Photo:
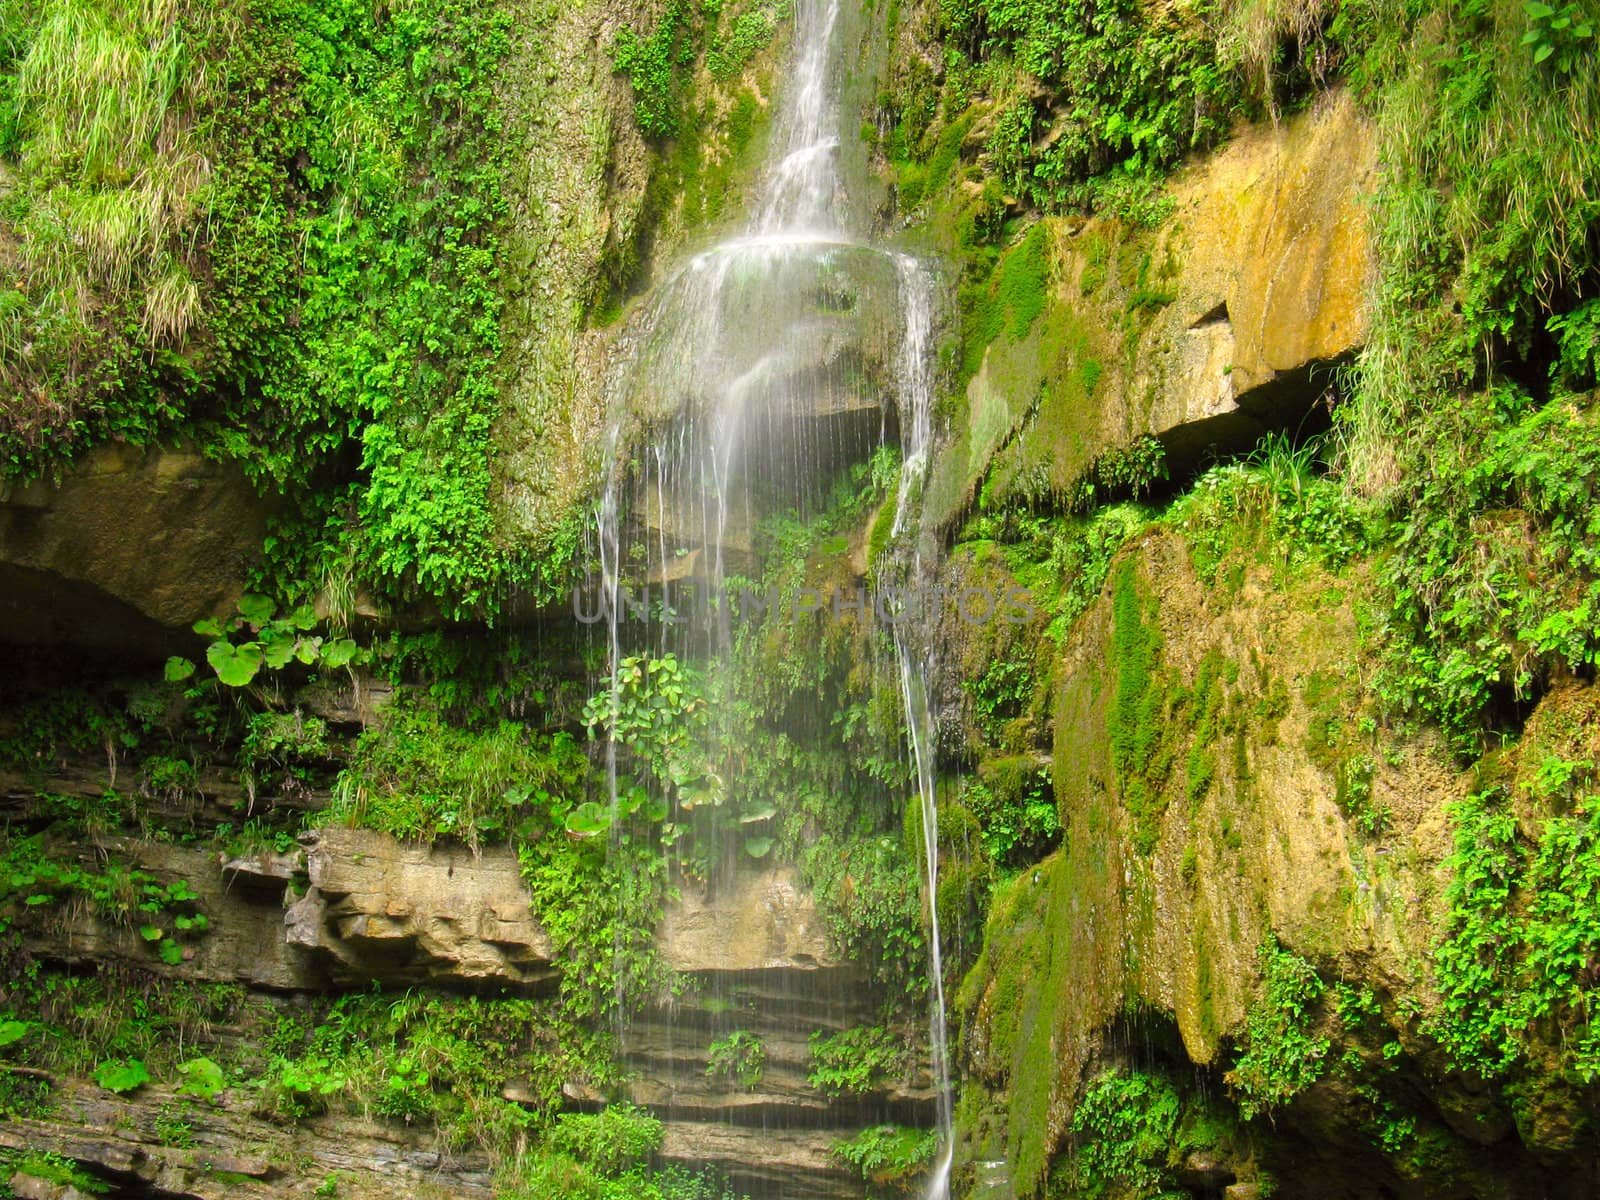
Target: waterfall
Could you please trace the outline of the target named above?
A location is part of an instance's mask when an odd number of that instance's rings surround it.
[[[714,662],[728,659],[734,644],[728,586],[753,563],[752,532],[759,515],[793,509],[803,516],[822,505],[824,485],[841,462],[861,463],[883,442],[891,413],[875,394],[888,390],[903,455],[893,532],[900,547],[910,542],[930,449],[936,288],[933,272],[915,256],[875,247],[860,236],[840,170],[840,0],[798,0],[792,75],[775,121],[771,157],[746,230],[691,257],[667,276],[630,327],[628,356],[614,379],[606,490],[597,515],[597,556],[609,620],[607,652],[615,705],[631,586],[659,589],[646,604],[658,652],[692,648]],[[928,639],[903,620],[894,626],[895,661],[924,836],[920,867],[931,927],[929,1029],[940,1139],[928,1200],[945,1200],[952,1148],[950,1091],[937,907],[938,847],[933,727],[925,690]],[[689,621],[674,621],[667,588],[699,587],[703,602]],[[915,586],[927,567],[915,547],[895,555],[893,574]],[[620,801],[615,744],[608,744],[607,770],[615,818]],[[880,361],[889,381],[874,381],[868,365]]]
[[[934,1081],[937,1088],[941,1146],[925,1200],[947,1200],[954,1145],[940,921],[938,911],[938,823],[934,724],[924,682],[934,675],[930,649],[915,640],[919,630],[909,621],[894,627],[894,639],[921,818],[924,883],[927,895],[930,950],[930,1043]],[[931,414],[933,398],[933,280],[923,264],[909,256],[896,256],[902,284],[904,329],[899,358],[903,461],[892,531],[899,538],[912,538],[901,582],[912,588],[925,588],[932,565],[913,526],[931,452]]]

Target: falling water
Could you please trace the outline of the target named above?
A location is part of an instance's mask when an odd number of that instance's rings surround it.
[[[608,650],[615,698],[626,607],[623,579],[659,587],[693,580],[710,596],[726,598],[725,581],[752,564],[751,536],[757,515],[793,509],[808,516],[837,464],[864,461],[885,436],[887,418],[878,397],[892,391],[904,457],[894,528],[898,544],[907,544],[929,455],[935,286],[932,272],[917,258],[870,246],[855,235],[849,196],[840,176],[839,0],[799,0],[793,76],[776,123],[772,158],[747,231],[695,255],[666,279],[632,329],[630,355],[615,383],[607,488],[598,516],[598,554],[610,621]],[[947,1197],[952,1123],[937,911],[937,828],[931,715],[925,694],[929,639],[900,621],[894,639],[924,833],[923,875],[931,919],[930,1035],[941,1142],[928,1200]],[[676,633],[721,659],[731,648],[728,605],[701,606],[702,627]],[[892,566],[904,583],[916,583],[927,565],[914,547]],[[616,802],[615,750],[609,750],[607,768]],[[870,362],[882,362],[889,381],[872,379]],[[673,627],[661,623],[662,649]]]
[[[905,714],[921,812],[923,867],[929,919],[931,1001],[930,1006],[930,1040],[933,1074],[937,1086],[940,1150],[926,1193],[927,1200],[947,1200],[954,1149],[940,922],[938,911],[938,828],[934,726],[924,682],[934,675],[926,628],[902,621],[893,628]],[[893,531],[898,538],[911,533],[931,450],[933,281],[925,267],[910,256],[897,256],[902,285],[904,328],[899,365],[903,460]],[[914,588],[925,586],[931,565],[913,534],[902,576],[902,584]]]

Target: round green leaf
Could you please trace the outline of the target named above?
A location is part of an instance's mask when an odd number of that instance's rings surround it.
[[[211,1059],[202,1057],[179,1064],[177,1070],[183,1077],[183,1082],[177,1091],[181,1095],[192,1095],[209,1102],[226,1089],[226,1079],[222,1068]]]
[[[321,661],[324,666],[335,669],[346,666],[356,659],[359,652],[359,646],[353,639],[345,638],[325,642],[321,648]]]
[[[0,1047],[9,1046],[18,1042],[28,1035],[32,1028],[30,1023],[13,1019],[8,1019],[0,1022]]]
[[[591,838],[603,833],[610,827],[611,821],[609,813],[597,803],[591,801],[580,805],[567,815],[565,825],[567,832],[576,838]]]
[[[292,637],[276,637],[263,642],[263,662],[268,669],[278,670],[287,665],[295,655],[296,643]]]
[[[276,606],[269,597],[254,593],[247,593],[239,598],[237,605],[240,615],[250,624],[258,628],[266,625],[271,619]]]
[[[167,682],[172,683],[181,682],[188,679],[194,674],[195,668],[194,663],[187,659],[179,656],[171,656],[166,662],[164,669],[164,677]]]
[[[207,660],[225,685],[232,687],[245,687],[253,681],[260,668],[263,657],[261,647],[257,643],[249,642],[236,646],[224,640],[211,643],[207,651]]]
[[[95,1071],[96,1082],[103,1088],[119,1094],[133,1091],[149,1082],[151,1077],[142,1061],[131,1058],[124,1060],[114,1060],[100,1064]]]

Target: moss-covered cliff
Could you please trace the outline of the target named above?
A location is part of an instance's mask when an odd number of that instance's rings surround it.
[[[996,882],[980,947],[970,933],[970,897],[940,897],[950,923],[966,913],[960,989],[963,1187],[975,1195],[1587,1195],[1598,1167],[1580,1132],[1595,1116],[1589,1023],[1599,950],[1592,915],[1595,718],[1594,156],[1593,13],[1531,6],[894,5],[881,20],[898,53],[869,135],[900,205],[960,271],[961,315],[945,349],[947,442],[932,470],[923,521],[945,533],[950,586],[1020,582],[1041,603],[1026,631],[943,627],[950,871]]]
[[[894,565],[895,453],[830,462],[810,514],[764,514],[736,532],[751,594],[783,603],[733,639],[728,676],[661,654],[629,660],[628,714],[598,679],[608,647],[553,600],[582,572],[616,364],[641,297],[699,240],[736,222],[783,76],[788,4],[629,3],[0,0],[0,558],[8,664],[0,723],[1,846],[0,1147],[26,1195],[102,1178],[128,1195],[712,1196],[723,1186],[675,1169],[711,1162],[739,1187],[845,1195],[914,1189],[935,1107],[919,1048],[925,946],[889,639],[796,601],[875,582]],[[878,231],[941,261],[946,290],[930,470],[910,512],[948,595],[1027,589],[1026,620],[972,619],[950,604],[935,624],[942,917],[958,1071],[957,1196],[1587,1197],[1597,1191],[1600,948],[1600,429],[1600,93],[1594,5],[1372,0],[1137,4],[1079,0],[888,0],[852,20],[853,97]],[[641,786],[609,811],[607,739]],[[632,1050],[611,1041],[621,1011],[637,1019]],[[781,1154],[750,1130],[793,1125]],[[894,439],[881,394],[859,404]]]

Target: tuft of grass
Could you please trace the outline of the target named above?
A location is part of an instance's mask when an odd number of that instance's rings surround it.
[[[202,3],[197,0],[47,0],[37,5],[11,0],[0,7],[0,150],[13,153],[17,162],[4,216],[14,240],[15,295],[0,313],[0,389],[11,398],[0,407],[0,430],[27,446],[71,435],[79,412],[117,386],[117,360],[181,342],[202,317],[192,258],[199,195],[209,179],[210,159],[200,113],[212,97],[212,77],[190,48],[237,18],[235,3]]]

